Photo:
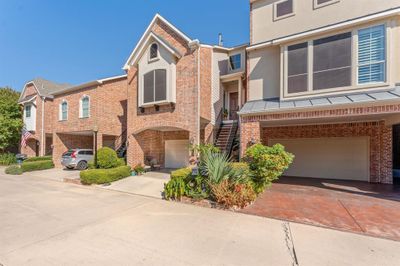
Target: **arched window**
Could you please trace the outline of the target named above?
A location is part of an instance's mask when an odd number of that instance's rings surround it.
[[[88,118],[90,115],[90,100],[89,96],[86,95],[82,97],[80,101],[80,118]]]
[[[156,43],[152,43],[154,44],[151,44],[150,48],[150,52],[149,57],[150,60],[158,58],[158,44]]]
[[[62,121],[67,120],[68,118],[68,104],[66,100],[63,100],[60,105],[60,115],[59,119]]]

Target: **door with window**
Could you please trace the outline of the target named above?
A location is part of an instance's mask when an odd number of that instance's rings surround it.
[[[238,118],[238,114],[236,113],[240,110],[239,109],[238,92],[233,92],[229,94],[229,116],[230,120],[237,120]]]

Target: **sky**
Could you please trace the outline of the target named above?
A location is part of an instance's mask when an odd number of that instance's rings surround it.
[[[78,84],[97,79],[123,74],[122,66],[156,13],[160,14],[192,39],[199,39],[202,43],[211,44],[218,44],[218,34],[222,32],[225,46],[233,46],[249,42],[249,0],[207,0],[195,1],[173,0],[33,0],[0,0],[0,87],[8,86],[20,92],[26,82],[38,77],[62,83]]]

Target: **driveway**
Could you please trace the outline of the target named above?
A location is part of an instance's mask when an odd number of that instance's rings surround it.
[[[210,265],[297,265],[348,265],[396,265],[400,259],[400,242],[370,237],[305,225],[183,204],[92,187],[86,187],[28,175],[18,176],[8,176],[0,173],[0,264],[9,265]]]
[[[371,184],[363,182],[351,181],[340,181],[305,178],[295,178],[283,177],[259,197],[254,204],[243,210],[244,213],[273,218],[281,219],[325,227],[397,240],[400,240],[400,188],[391,185]]]

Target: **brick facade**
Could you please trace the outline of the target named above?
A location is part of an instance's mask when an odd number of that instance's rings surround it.
[[[128,71],[128,143],[127,160],[129,165],[144,164],[146,154],[153,153],[163,164],[164,148],[164,144],[161,140],[162,135],[168,134],[169,138],[175,139],[179,139],[183,136],[192,143],[198,143],[200,139],[199,95],[198,82],[198,50],[191,50],[187,42],[174,31],[162,22],[158,20],[151,30],[176,49],[183,55],[176,63],[176,103],[172,105],[160,105],[158,111],[153,107],[147,107],[142,109],[138,107],[138,70],[136,66],[131,66]],[[163,132],[164,129],[176,129],[172,133],[167,131]],[[187,133],[176,133],[182,131]]]

